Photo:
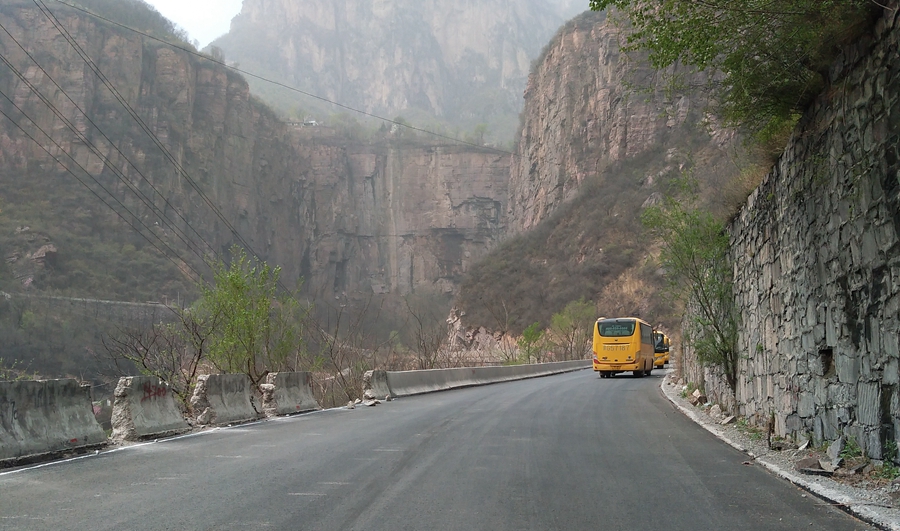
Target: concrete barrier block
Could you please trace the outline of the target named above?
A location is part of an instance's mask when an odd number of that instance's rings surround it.
[[[259,414],[253,405],[254,389],[249,377],[243,374],[219,374],[217,375],[203,375],[199,376],[191,401],[197,423],[203,425],[243,422],[259,419]]]
[[[0,382],[0,462],[16,461],[28,457],[71,450],[83,449],[107,444],[107,436],[94,417],[89,386],[83,386],[71,379],[64,380]]]
[[[272,386],[270,398],[264,397],[263,406],[267,416],[295,414],[321,409],[312,392],[310,372],[279,372],[267,375],[267,384]]]
[[[371,396],[383,400],[392,395],[392,393],[388,383],[387,372],[383,370],[370,370],[365,373],[363,377],[364,387],[364,394],[370,391]]]
[[[115,399],[112,416],[112,440],[119,442],[140,440],[146,438],[170,435],[184,432],[190,429],[180,409],[176,403],[174,394],[168,385],[157,377],[147,376],[121,377],[114,392]]]
[[[539,364],[504,366],[405,371],[385,372],[388,387],[392,396],[407,396],[450,389],[544,376],[585,369],[591,366],[590,359]]]

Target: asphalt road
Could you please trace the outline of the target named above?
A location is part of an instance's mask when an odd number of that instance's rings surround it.
[[[224,429],[107,452],[76,460],[0,473],[0,530],[63,530],[531,530],[855,530],[872,528],[758,467],[745,465],[746,456],[726,445],[676,411],[659,393],[660,374],[647,378],[620,377],[602,380],[588,370],[563,375],[404,398],[370,408],[338,409]]]

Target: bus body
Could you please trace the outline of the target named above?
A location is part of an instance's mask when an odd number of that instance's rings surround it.
[[[593,332],[593,369],[600,373],[600,377],[609,377],[615,374],[632,370],[635,376],[644,376],[650,374],[654,366],[653,329],[648,323],[638,318],[600,318],[595,324]]]
[[[670,339],[665,333],[658,331],[653,331],[654,357],[654,368],[663,368],[669,361]]]

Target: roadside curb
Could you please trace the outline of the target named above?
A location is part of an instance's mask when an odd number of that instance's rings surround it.
[[[725,428],[706,415],[691,407],[687,407],[677,392],[677,386],[669,379],[671,368],[660,384],[660,392],[683,414],[724,442],[750,457],[772,473],[802,488],[865,521],[882,529],[893,531],[900,531],[900,510],[877,506],[858,497],[846,494],[826,483],[836,483],[826,478],[818,478],[811,480],[792,471],[762,455],[758,455],[752,450],[727,435]]]

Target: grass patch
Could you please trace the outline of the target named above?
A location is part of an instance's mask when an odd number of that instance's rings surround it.
[[[734,426],[743,434],[749,437],[751,440],[756,441],[762,440],[766,434],[764,430],[757,426],[751,424],[746,417],[740,417]]]

